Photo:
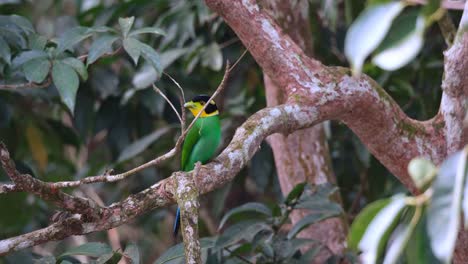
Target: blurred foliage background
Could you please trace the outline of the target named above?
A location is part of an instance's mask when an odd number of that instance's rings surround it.
[[[101,173],[112,168],[116,172],[124,171],[150,160],[170,149],[178,135],[178,120],[167,103],[149,85],[154,82],[178,107],[178,88],[165,76],[160,77],[147,61],[142,60],[135,66],[130,56],[118,50],[115,55],[102,58],[88,67],[89,79],[80,83],[73,113],[62,103],[55,87],[0,90],[0,138],[8,147],[20,170],[45,181],[59,181],[77,179]],[[68,29],[79,25],[91,27],[106,25],[117,29],[119,17],[135,17],[134,28],[157,26],[166,32],[165,36],[145,34],[139,36],[139,40],[154,48],[160,56],[162,68],[184,87],[187,98],[200,93],[212,93],[222,79],[224,61],[235,61],[245,49],[231,29],[215,14],[209,11],[202,1],[166,0],[59,0],[2,0],[0,4],[0,15],[18,14],[28,19],[38,34],[52,40],[60,36]],[[405,190],[396,180],[365,148],[353,133],[339,122],[327,122],[327,133],[335,172],[349,221],[369,202]],[[410,117],[423,120],[431,118],[437,111],[441,93],[440,84],[442,76],[444,41],[436,24],[426,32],[426,41],[422,51],[415,60],[400,70],[392,72],[384,71],[369,63],[364,65],[364,71],[380,83]],[[201,236],[213,235],[223,214],[231,208],[250,201],[258,201],[274,205],[283,199],[276,176],[274,161],[270,147],[265,142],[247,167],[227,186],[201,198]],[[342,51],[346,30],[364,7],[364,1],[352,0],[338,1],[310,0],[310,22],[313,32],[315,57],[327,65],[348,66]],[[227,145],[237,127],[253,113],[266,105],[261,70],[250,56],[245,56],[237,66],[226,89],[216,98],[223,122],[223,147]],[[137,244],[145,263],[151,263],[175,242],[170,231],[176,207],[156,210],[117,229],[122,247],[131,241]],[[54,211],[50,205],[31,195],[20,193],[0,196],[0,238],[6,238],[47,226]],[[179,159],[174,159],[157,168],[150,168],[121,182],[110,184],[96,184],[68,191],[110,204],[144,189],[179,169]],[[70,238],[15,253],[0,259],[0,263],[30,263],[32,254],[59,254],[69,247],[88,241],[110,241],[107,232],[102,232],[82,237]],[[0,68],[0,84],[25,83],[24,76],[10,70],[2,61]],[[93,37],[78,44],[72,54],[76,56],[87,54]],[[0,181],[5,182],[9,179],[0,170]],[[115,51],[122,44],[117,42],[113,44]]]

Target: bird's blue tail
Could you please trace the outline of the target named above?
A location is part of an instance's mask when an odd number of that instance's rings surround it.
[[[173,227],[173,236],[176,237],[180,228],[180,209],[178,206],[177,208],[175,220]]]

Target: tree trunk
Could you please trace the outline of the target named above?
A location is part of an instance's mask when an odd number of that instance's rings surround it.
[[[271,135],[268,140],[273,150],[279,180],[283,194],[287,195],[296,184],[306,181],[312,184],[337,183],[331,166],[331,162],[323,124],[296,131],[288,135],[278,134]],[[309,56],[313,56],[313,45],[311,32],[309,24],[308,0],[293,1],[285,0],[262,1],[262,6],[277,22],[282,28]],[[345,248],[347,225],[344,219],[337,217],[320,222],[305,229],[297,236],[312,239],[322,242],[325,247],[315,261],[318,263],[322,263],[333,254],[341,254]],[[264,74],[264,80],[268,106],[275,106],[285,103],[287,98],[283,90],[270,79],[268,75]],[[310,212],[307,210],[297,210],[292,213],[291,218],[293,226]],[[338,193],[335,200],[341,201]]]

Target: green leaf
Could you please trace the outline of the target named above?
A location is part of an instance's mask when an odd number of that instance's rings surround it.
[[[76,96],[77,91],[79,86],[79,79],[77,74],[72,67],[60,61],[56,61],[53,66],[52,71],[52,77],[54,85],[56,86],[59,92],[62,102],[67,106],[71,113],[73,113],[75,104]]]
[[[401,195],[394,196],[389,204],[377,213],[368,226],[358,246],[362,252],[361,258],[364,263],[378,263],[378,262],[382,256],[384,249],[390,235],[394,229],[398,221],[403,210],[406,206],[406,196]]]
[[[129,36],[135,36],[140,34],[151,33],[149,34],[163,35],[163,37],[166,33],[161,29],[157,27],[146,27],[142,28],[139,29],[135,30],[134,30],[131,32],[130,32]]]
[[[130,38],[125,38],[123,44],[124,48],[127,52],[132,58],[136,66],[139,56],[141,55],[151,64],[158,74],[162,74],[162,69],[161,60],[157,52],[150,46],[137,40],[137,39],[128,37]]]
[[[165,51],[160,54],[161,65],[162,69],[164,69],[171,65],[173,62],[188,52],[188,49],[186,48],[175,48],[177,49],[173,49],[167,50]]]
[[[47,58],[48,56],[48,54],[43,51],[35,50],[29,50],[31,51],[26,51],[21,53],[13,59],[12,66],[13,64],[13,68],[16,68],[31,60],[36,59],[43,58]]]
[[[138,63],[138,60],[141,53],[141,47],[140,43],[137,39],[133,38],[127,38],[123,40],[123,46],[125,50],[133,60],[135,65],[139,64]]]
[[[427,214],[428,218],[427,227],[431,242],[431,246],[435,256],[444,263],[450,263],[451,261],[460,224],[461,203],[463,196],[463,192],[464,184],[467,172],[467,150],[465,149],[452,155],[440,166],[438,175],[432,185],[433,191],[432,201],[429,205]]]
[[[11,51],[9,46],[7,42],[0,36],[0,58],[2,58],[7,64],[11,64]]]
[[[391,199],[382,199],[371,203],[364,208],[356,217],[351,225],[347,240],[349,248],[355,251],[358,251],[358,246],[368,226],[377,214],[385,207],[390,203]]]
[[[387,36],[382,43],[383,43],[384,48],[380,48],[381,51],[372,59],[373,63],[383,69],[390,71],[396,70],[404,66],[413,60],[418,54],[423,46],[425,25],[423,16],[416,16],[406,15],[395,21]]]
[[[252,240],[253,237],[259,232],[263,230],[271,230],[271,227],[263,221],[259,220],[247,220],[235,224],[229,227],[220,235],[216,241],[215,245],[217,249],[220,249],[234,244],[244,239],[248,241]]]
[[[46,256],[41,258],[33,261],[34,264],[56,264],[56,262],[57,262],[55,257],[53,256]]]
[[[103,35],[105,36],[101,36],[94,41],[91,46],[89,50],[89,53],[87,59],[87,65],[89,65],[93,63],[102,56],[106,54],[107,53],[112,53],[112,45],[118,38],[118,37],[110,35]]]
[[[62,62],[70,66],[79,74],[82,79],[82,80],[86,81],[88,78],[88,73],[86,67],[82,61],[73,57],[68,57],[64,59],[63,58]]]
[[[137,245],[133,243],[129,243],[131,244],[128,244],[123,253],[124,256],[130,259],[132,264],[139,264],[140,262],[140,254]]]
[[[219,225],[218,230],[222,228],[228,219],[232,216],[239,213],[248,212],[255,212],[268,216],[272,216],[272,213],[270,209],[265,205],[261,203],[254,202],[250,202],[242,205],[238,207],[232,209],[225,214],[222,219]]]
[[[285,201],[286,204],[290,204],[294,201],[298,199],[302,194],[307,183],[305,181],[304,183],[300,183],[295,186],[289,193],[286,198]]]
[[[202,56],[202,63],[201,61],[202,66],[207,67],[215,71],[219,71],[222,67],[223,63],[223,56],[220,48],[218,44],[214,42],[210,44],[210,45],[203,49]]]
[[[340,215],[340,212],[326,211],[328,212],[321,212],[319,213],[313,212],[303,218],[293,226],[287,235],[287,238],[290,239],[294,237],[301,231],[305,228],[306,228],[310,225],[321,221],[332,217]]]
[[[27,33],[31,33],[35,32],[33,27],[30,21],[27,19],[21,16],[17,15],[11,15],[10,18],[13,22]]]
[[[95,264],[107,264],[112,263],[114,262],[109,262],[114,256],[119,255],[121,254],[116,252],[111,252],[109,253],[103,254],[97,258]]]
[[[434,164],[430,161],[424,158],[416,158],[411,160],[408,166],[408,172],[416,186],[420,189],[423,189],[423,187],[427,186],[434,178],[437,172],[437,169]]]
[[[90,242],[71,249],[60,255],[60,259],[66,256],[75,255],[83,255],[91,257],[96,257],[96,258],[102,255],[112,253],[112,250],[110,246],[104,243],[94,242]]]
[[[87,38],[91,36],[93,32],[93,29],[86,27],[75,27],[66,31],[62,34],[58,40],[58,43],[56,53],[59,54],[67,50],[72,50],[73,46]]]
[[[122,35],[126,38],[129,32],[133,25],[135,17],[134,19],[133,15],[132,17],[123,18],[119,18],[119,20],[118,21],[121,29]]]
[[[411,243],[408,244],[405,250],[406,263],[417,264],[425,264],[429,263],[433,264],[437,264],[441,263],[435,258],[431,249],[427,231],[427,215],[424,213],[421,219],[416,226],[410,239]]]
[[[298,263],[313,263],[313,261],[320,252],[322,248],[322,247],[318,246],[320,247],[313,247],[308,250],[300,257],[300,262]]]
[[[290,258],[298,251],[303,247],[307,245],[308,246],[312,245],[313,243],[318,244],[316,240],[310,239],[299,239],[301,238],[293,239],[285,239],[281,237],[273,239],[273,245],[274,255],[275,257],[280,259],[281,260],[286,260]]]
[[[386,251],[384,259],[382,264],[396,264],[399,260],[415,228],[421,217],[421,211],[417,210],[423,210],[422,208],[418,208],[412,217],[409,221],[403,221],[395,228],[387,245],[386,246]]]
[[[48,74],[50,70],[50,62],[48,59],[44,58],[37,58],[39,59],[34,59],[29,61],[24,64],[23,65],[23,70],[25,74],[26,79],[31,82],[40,83],[44,81]]]
[[[317,185],[312,187],[311,193],[308,191],[303,193],[301,197],[293,207],[295,209],[308,209],[314,212],[329,212],[338,213],[338,214],[342,212],[341,206],[338,204],[330,200],[330,196],[335,192],[336,192],[337,188],[329,184],[323,184],[321,185]]]
[[[160,264],[167,263],[174,260],[184,258],[184,243],[180,243],[170,248],[153,263],[156,264]],[[213,238],[210,237],[206,238],[201,238],[200,241],[200,246],[202,250],[206,250],[214,247],[214,245],[216,238]]]
[[[142,56],[151,64],[158,74],[159,75],[162,73],[163,69],[161,64],[161,60],[157,52],[150,46],[146,44],[140,42],[140,48]]]
[[[358,17],[350,27],[346,35],[345,42],[345,54],[348,59],[355,74],[360,74],[364,62],[367,57],[380,43],[384,38],[390,28],[392,22],[399,13],[403,10],[404,5],[401,1],[388,3],[373,5],[365,9],[362,14]]]
[[[32,34],[28,36],[28,38],[29,48],[33,50],[44,50],[45,46],[46,48],[47,41],[48,41],[46,37],[41,35],[36,34]]]
[[[153,142],[157,140],[168,132],[171,131],[171,127],[165,127],[157,130],[148,135],[147,135],[140,139],[125,147],[120,154],[117,160],[117,163],[119,163],[130,159],[136,156],[148,148]]]

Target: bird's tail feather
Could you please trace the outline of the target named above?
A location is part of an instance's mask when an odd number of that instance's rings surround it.
[[[173,235],[175,238],[178,234],[178,232],[180,228],[180,209],[178,206],[177,208],[175,220],[173,227]]]

